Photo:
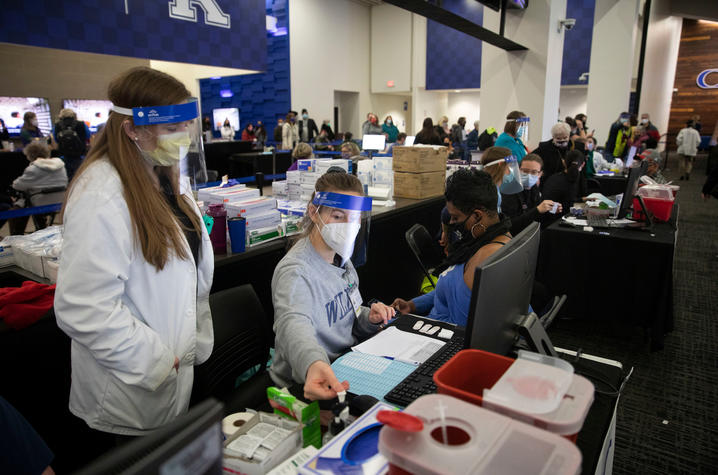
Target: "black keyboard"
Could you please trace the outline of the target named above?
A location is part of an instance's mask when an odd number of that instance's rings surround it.
[[[597,228],[606,228],[611,226],[611,224],[606,217],[591,215],[587,215],[587,224],[592,227]]]
[[[452,357],[457,353],[464,348],[464,336],[455,336],[447,342],[443,347],[428,359],[383,397],[387,401],[405,407],[422,395],[435,393],[437,389],[433,381],[433,374]]]

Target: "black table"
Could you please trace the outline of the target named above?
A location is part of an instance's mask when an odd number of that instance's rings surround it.
[[[559,315],[588,319],[607,320],[639,325],[648,330],[653,351],[663,349],[664,335],[673,330],[673,259],[677,232],[674,228],[678,211],[675,206],[672,223],[656,223],[653,232],[624,229],[597,229],[591,232],[584,231],[580,228],[562,226],[559,220],[542,231],[536,280],[546,285],[551,293],[556,295],[565,294],[569,297]]]
[[[229,165],[229,178],[235,178],[253,176],[259,171],[267,175],[285,173],[292,163],[291,154],[289,151],[273,152],[258,152],[234,154],[227,158]]]
[[[600,193],[606,196],[611,196],[624,193],[627,182],[627,177],[623,175],[610,176],[596,175],[592,178],[598,182],[601,188]]]

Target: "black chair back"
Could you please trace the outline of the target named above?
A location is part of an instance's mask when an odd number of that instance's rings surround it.
[[[410,248],[414,254],[425,275],[433,287],[434,287],[431,271],[441,263],[443,258],[439,248],[425,227],[420,224],[414,224],[405,234],[405,238]]]
[[[261,304],[253,288],[250,283],[218,292],[210,295],[209,301],[212,313],[214,333],[214,346],[212,354],[208,360],[195,368],[192,403],[199,402],[211,396],[215,397],[223,401],[230,398],[235,389],[237,377],[256,365],[260,365],[259,373],[264,372],[268,360],[270,347],[264,326],[265,315]]]

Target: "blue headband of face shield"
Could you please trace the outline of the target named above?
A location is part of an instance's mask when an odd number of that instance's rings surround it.
[[[372,207],[372,202],[371,198],[330,192],[316,192],[312,204],[319,206],[325,206],[347,210],[362,211],[371,211]]]
[[[501,184],[499,185],[501,193],[508,194],[516,194],[523,190],[523,186],[521,180],[521,173],[518,165],[518,161],[516,157],[512,155],[488,163],[481,168],[484,169],[489,166],[505,162],[507,165],[509,173],[504,175]]]
[[[530,122],[530,118],[528,117],[519,117],[521,118],[511,119],[507,119],[507,121],[513,121],[519,123],[520,125],[523,124],[527,124]]]
[[[140,126],[183,122],[198,118],[198,110],[196,100],[192,100],[186,103],[172,105],[128,108],[117,106],[113,104],[112,111],[125,115],[132,116],[135,125]]]

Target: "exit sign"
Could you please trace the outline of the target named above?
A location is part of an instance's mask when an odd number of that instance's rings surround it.
[[[394,81],[392,80],[388,80],[387,83],[387,87],[394,87],[395,85]]]

